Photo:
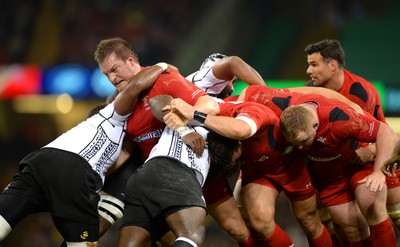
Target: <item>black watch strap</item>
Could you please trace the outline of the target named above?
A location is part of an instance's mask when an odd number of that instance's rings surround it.
[[[196,110],[194,113],[194,120],[196,120],[203,124],[204,124],[205,121],[207,117],[207,114]]]

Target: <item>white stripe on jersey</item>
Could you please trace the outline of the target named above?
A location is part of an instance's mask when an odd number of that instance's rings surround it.
[[[166,127],[157,145],[153,147],[149,156],[145,163],[149,160],[155,157],[169,157],[178,160],[186,165],[195,171],[198,180],[201,186],[203,186],[209,171],[210,165],[208,161],[208,150],[206,147],[202,156],[198,158],[191,148],[185,144],[176,131],[174,131],[168,127]],[[195,127],[189,127],[194,129],[198,133],[202,135],[205,140],[208,132],[204,127],[197,126]]]

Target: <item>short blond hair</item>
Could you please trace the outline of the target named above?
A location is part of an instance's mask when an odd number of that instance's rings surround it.
[[[98,63],[100,63],[104,61],[104,59],[113,53],[119,58],[123,60],[128,59],[129,55],[133,56],[136,62],[139,62],[139,59],[137,55],[134,51],[129,43],[125,40],[119,37],[115,37],[113,38],[105,39],[100,41],[98,44],[94,53],[94,60]]]
[[[311,127],[312,115],[304,106],[296,105],[297,106],[292,106],[285,109],[282,113],[280,117],[280,124],[281,130],[283,134],[287,139],[292,140],[296,139],[300,131],[307,131]]]

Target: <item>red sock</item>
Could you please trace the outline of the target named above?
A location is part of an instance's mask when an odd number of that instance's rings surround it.
[[[245,241],[241,242],[237,242],[239,247],[254,247],[254,245],[255,247],[253,238],[252,234],[249,234],[248,240],[247,238]]]
[[[380,223],[376,225],[372,226],[370,226],[370,230],[372,246],[386,246],[390,247],[392,246],[396,246],[396,238],[395,234],[394,229],[388,217],[387,219]]]
[[[277,224],[273,233],[270,237],[264,239],[258,238],[256,241],[256,246],[260,247],[269,246],[278,246],[287,247],[294,246],[293,242],[290,237],[286,234],[286,232],[281,229]]]
[[[314,239],[308,238],[309,246],[312,247],[332,247],[333,245],[331,237],[326,227],[324,226],[322,234],[318,237]]]

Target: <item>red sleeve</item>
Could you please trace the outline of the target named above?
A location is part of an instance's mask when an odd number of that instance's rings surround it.
[[[362,115],[358,113],[352,109],[348,108],[344,109],[344,111],[349,117],[349,119],[345,121],[336,121],[332,123],[332,134],[337,137],[345,141],[350,140],[354,140],[362,142],[375,142],[379,129],[381,122],[373,117],[369,114]]]
[[[159,94],[166,94],[170,95],[175,98],[180,98],[189,104],[194,105],[201,96],[207,95],[205,92],[192,83],[191,83],[178,73],[171,72],[169,73],[164,73],[160,75],[156,82],[157,86],[159,89]]]
[[[251,102],[243,102],[239,103],[227,103],[219,105],[221,111],[219,115],[223,115],[237,118],[238,117],[246,117],[254,121],[258,129],[268,126],[272,124],[279,125],[279,119],[275,113],[272,110],[265,106],[257,103]]]

